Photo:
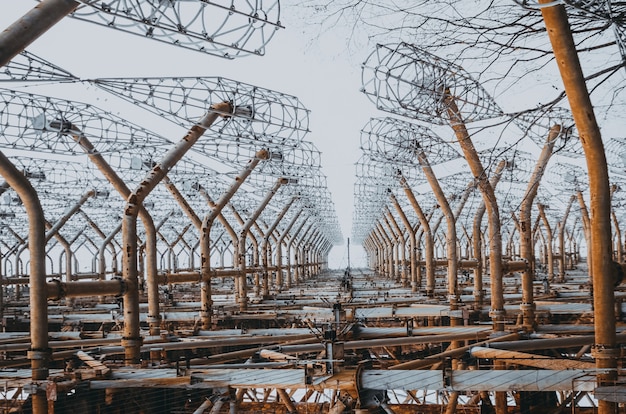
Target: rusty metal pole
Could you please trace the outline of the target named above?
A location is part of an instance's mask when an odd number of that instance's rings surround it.
[[[262,257],[263,275],[263,295],[269,295],[269,275],[268,268],[271,254],[270,253],[269,239],[294,202],[299,198],[297,197],[292,197],[289,202],[285,205],[279,214],[274,221],[267,230],[264,236],[263,240],[261,244]],[[276,245],[278,245],[279,241],[276,241]]]
[[[139,216],[143,223],[146,235],[145,245],[146,245],[147,270],[148,292],[148,322],[151,335],[158,335],[160,331],[160,321],[161,323],[158,287],[156,282],[157,270],[157,262],[156,231],[154,223],[151,216],[143,206],[140,205]],[[74,125],[71,125],[67,132],[69,133],[74,140],[85,152],[90,160],[100,171],[116,190],[125,200],[132,193],[126,184],[106,161],[84,134]],[[104,277],[104,270],[101,275]]]
[[[376,223],[376,229],[381,240],[383,247],[383,275],[389,278],[392,278],[393,268],[393,247],[392,240],[386,232],[380,220],[380,218]]]
[[[424,257],[426,272],[426,295],[430,297],[434,296],[435,286],[434,252],[434,241],[429,222],[422,210],[406,180],[403,176],[399,177],[401,187],[402,187],[418,218],[420,223],[424,240],[425,252]]]
[[[289,240],[286,247],[287,257],[286,282],[286,289],[290,289],[292,285],[292,273],[291,258],[292,256],[291,251],[292,251],[291,247],[295,240],[297,235],[299,235],[304,226],[308,220],[308,216],[306,219],[302,220],[301,224],[298,226]]]
[[[608,374],[598,374],[598,385],[613,385],[617,377],[617,360],[620,355],[620,349],[616,343],[614,304],[615,271],[613,266],[611,249],[610,194],[607,163],[599,127],[597,123],[570,29],[565,8],[560,4],[553,4],[541,10],[575,122],[585,154],[589,176],[589,182],[591,209],[591,230],[593,274],[594,321],[596,341],[593,354],[596,359],[597,368],[610,370]],[[598,414],[614,413],[618,411],[618,403],[599,399]],[[544,5],[552,0],[538,0]]]
[[[210,272],[210,235],[213,223],[217,217],[220,220],[233,239],[235,253],[238,250],[236,245],[237,239],[236,234],[221,212],[243,183],[249,176],[261,161],[269,159],[269,154],[267,150],[258,150],[253,159],[249,160],[244,170],[239,173],[229,188],[220,197],[217,202],[213,202],[206,191],[202,188],[199,189],[200,193],[204,196],[212,210],[203,218],[200,232],[201,252],[201,265],[203,282],[202,287],[201,308],[200,313],[203,329],[210,329],[212,321],[212,298]]]
[[[482,225],[483,216],[486,210],[486,204],[484,198],[476,211],[472,226],[472,244],[473,256],[477,264],[473,272],[474,276],[474,287],[475,309],[482,309],[484,299],[483,284],[483,275],[484,271],[483,260],[483,248]],[[507,160],[501,160],[496,169],[495,173],[490,181],[491,186],[495,189],[501,177],[503,171],[507,164]]]
[[[310,236],[312,230],[315,231],[314,227],[314,223],[310,223],[302,234],[302,235],[295,244],[293,249],[295,262],[294,267],[294,281],[296,285],[300,282],[304,280],[303,274],[304,260],[304,256],[301,247],[304,243]]]
[[[397,199],[393,193],[389,192],[390,198],[396,210],[402,221],[409,236],[410,251],[409,256],[410,263],[409,267],[410,273],[410,281],[408,281],[406,276],[403,275],[403,287],[407,287],[410,282],[412,289],[413,292],[417,291],[416,280],[417,282],[417,261],[416,252],[417,248],[416,243],[416,237],[415,232],[410,223],[406,215],[402,209]]]
[[[138,215],[144,200],[169,171],[184,155],[216,120],[223,114],[232,113],[232,107],[228,102],[212,105],[210,111],[195,125],[191,128],[182,140],[166,153],[162,161],[156,165],[152,169],[128,198],[124,211],[122,231],[123,245],[123,276],[127,289],[123,296],[124,306],[124,321],[122,345],[125,349],[125,360],[128,365],[135,364],[140,361],[140,350],[142,339],[140,334],[139,317],[138,264],[137,260],[138,244],[136,228]]]
[[[617,216],[613,207],[611,207],[611,217],[613,224],[614,229],[614,233],[615,247],[611,250],[615,251],[614,260],[618,263],[623,263],[623,249],[621,241],[621,231],[619,221]],[[613,195],[620,188],[614,183],[611,187],[611,200],[613,200]],[[610,204],[613,205],[613,203]]]
[[[240,281],[239,307],[241,311],[247,311],[247,295],[246,268],[246,238],[250,229],[267,205],[282,186],[288,183],[287,178],[279,178],[256,209],[247,219],[247,220],[239,231],[238,250],[238,269],[240,273],[239,277]]]
[[[381,225],[384,230],[385,227],[389,230],[384,232],[388,235],[388,239],[390,243],[389,255],[390,259],[389,264],[389,272],[390,270],[389,278],[395,281],[398,280],[399,262],[399,237],[396,233],[395,228],[391,224],[387,216],[384,213],[380,220]]]
[[[539,217],[540,217],[546,231],[546,249],[547,271],[547,276],[549,281],[552,282],[554,278],[554,264],[553,251],[552,247],[554,238],[551,226],[545,213],[545,205],[538,203],[537,206],[539,213]]]
[[[304,210],[302,207],[293,217],[282,234],[278,239],[276,243],[276,272],[275,287],[278,292],[282,291],[283,281],[282,256],[282,245],[285,238],[300,216]]]
[[[458,282],[457,238],[456,229],[456,220],[454,214],[440,185],[424,152],[420,151],[417,155],[418,160],[424,174],[442,211],[446,221],[446,239],[447,257],[448,261],[447,268],[448,298],[451,310],[457,310],[459,301]]]
[[[400,277],[396,276],[396,281],[400,280],[404,286],[407,282],[406,263],[406,240],[402,230],[391,212],[387,206],[386,212],[387,216],[390,223],[391,223],[398,234],[399,246],[401,246],[401,257],[398,257],[398,253],[396,253],[396,259],[399,263],[400,269]]]
[[[373,266],[372,266],[375,272],[382,276],[384,271],[384,264],[383,257],[384,245],[381,239],[381,237],[378,233],[377,229],[374,228],[370,233],[371,242],[373,246],[373,253],[372,258]]]
[[[115,257],[115,249],[112,241],[117,234],[121,231],[121,221],[110,233],[110,234],[103,239],[102,243],[98,249],[99,265],[99,276],[100,280],[104,280],[106,276],[106,270],[105,251],[107,246],[111,246],[112,252],[112,270],[116,270],[117,265]]]
[[[522,313],[522,323],[530,331],[534,330],[535,322],[535,311],[533,284],[535,273],[533,264],[535,259],[532,238],[533,240],[531,221],[532,208],[542,178],[556,142],[562,128],[560,125],[555,125],[550,128],[545,144],[537,161],[532,175],[527,186],[520,208],[519,226],[520,238],[520,257],[528,263],[527,267],[522,273],[522,302],[520,306]]]
[[[0,67],[5,65],[34,41],[42,35],[75,9],[81,3],[71,0],[43,0],[35,7],[11,25],[0,34]]]
[[[479,189],[484,200],[488,216],[488,223],[490,246],[490,258],[491,306],[490,313],[495,331],[503,331],[505,314],[502,277],[502,248],[501,227],[499,210],[493,187],[487,178],[485,171],[456,104],[455,98],[446,90],[444,97],[450,124],[454,132]]]
[[[565,247],[565,231],[567,219],[569,215],[573,202],[577,196],[572,195],[569,200],[568,204],[561,220],[558,227],[558,235],[560,256],[559,261],[559,275],[558,282],[562,283],[565,282],[566,271],[567,265]]]
[[[10,161],[4,154],[0,151],[0,174],[18,194],[23,203],[27,213],[29,229],[28,246],[30,254],[30,277],[29,281],[30,293],[30,332],[31,346],[28,352],[28,357],[31,361],[32,381],[38,381],[47,380],[49,371],[48,363],[51,352],[48,343],[48,325],[47,292],[45,264],[45,221],[42,207],[36,192],[28,180]],[[48,409],[45,391],[39,391],[32,395],[32,414],[46,414]]]
[[[258,263],[258,249],[259,245],[256,237],[253,231],[252,232],[252,225],[247,232],[247,237],[249,237],[252,245],[252,256],[251,267],[257,267]],[[235,207],[231,204],[229,204],[232,213],[235,218],[240,226],[245,226],[245,220],[241,216]],[[254,272],[253,281],[255,288],[255,294],[258,294],[260,291],[260,283],[258,273]],[[235,267],[237,267],[236,263],[239,263],[238,255],[236,255],[234,260],[235,264]],[[259,226],[255,223],[253,223],[253,226],[260,230]],[[242,278],[237,278],[237,284],[243,280]],[[237,243],[239,247],[239,241]],[[238,236],[238,241],[240,236]]]

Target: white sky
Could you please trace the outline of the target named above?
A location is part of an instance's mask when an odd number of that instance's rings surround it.
[[[267,47],[265,57],[251,56],[231,60],[227,60],[120,32],[67,17],[26,49],[69,71],[79,78],[146,76],[220,76],[297,96],[310,112],[310,133],[305,139],[314,143],[322,153],[322,166],[335,206],[345,243],[334,248],[329,259],[331,268],[341,268],[347,265],[346,239],[351,237],[353,210],[353,186],[355,178],[354,164],[360,156],[359,143],[360,131],[371,116],[377,116],[375,107],[359,90],[361,86],[361,65],[370,51],[348,53],[345,31],[338,27],[337,32],[325,32],[323,36],[315,36],[315,27],[303,25],[304,19],[298,18],[293,13],[301,15],[303,10],[281,4],[281,21],[285,28],[278,31]],[[38,4],[34,1],[0,0],[0,27],[4,29]],[[364,250],[351,243],[350,259],[353,267],[365,266]],[[129,121],[153,130],[139,119],[128,117]],[[97,106],[115,112],[115,108],[106,108],[106,102],[97,102]],[[72,99],[61,92],[54,95],[59,98]],[[175,141],[181,137],[167,137]]]

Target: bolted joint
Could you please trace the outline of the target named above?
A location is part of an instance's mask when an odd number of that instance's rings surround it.
[[[141,337],[122,337],[121,341],[121,345],[125,348],[129,348],[134,347],[138,348],[142,346],[143,344],[143,338]]]
[[[495,319],[501,319],[505,317],[506,313],[507,312],[503,309],[491,309],[490,308],[489,313],[490,318]]]
[[[607,345],[597,344],[593,344],[591,351],[592,357],[597,360],[612,360],[620,358],[621,352],[621,347],[614,347]]]
[[[52,279],[48,284],[48,299],[55,301],[60,300],[65,297],[67,293],[63,283],[58,279]],[[51,286],[55,286],[51,289],[50,288]]]
[[[270,157],[270,152],[266,149],[262,149],[258,151],[257,151],[254,157],[260,160],[268,160]]]
[[[533,311],[536,309],[536,305],[533,303],[524,303],[520,304],[520,309],[521,311],[527,313],[525,312]]]
[[[114,296],[117,298],[119,298],[123,296],[128,290],[128,286],[126,282],[123,278],[119,277],[115,277],[111,279],[117,281],[118,281],[120,286],[119,293]]]
[[[163,320],[162,319],[160,315],[157,316],[147,315],[146,320],[147,323],[150,324],[161,324],[159,323]]]
[[[36,360],[45,361],[50,360],[51,356],[52,353],[50,348],[45,348],[47,349],[31,349],[27,351],[27,358],[30,360]]]
[[[225,102],[227,101],[211,105],[210,108],[212,111],[217,113],[221,116],[225,118],[228,118],[232,116],[234,110],[234,106],[232,102]]]

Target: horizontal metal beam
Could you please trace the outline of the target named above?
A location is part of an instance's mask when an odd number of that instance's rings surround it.
[[[377,370],[345,371],[333,376],[320,376],[307,379],[305,367],[298,369],[245,369],[194,369],[190,375],[179,377],[171,369],[159,370],[138,369],[134,370],[113,372],[110,379],[90,381],[90,388],[95,389],[129,387],[146,387],[150,386],[171,387],[194,384],[194,387],[225,388],[259,388],[292,389],[317,388],[321,386],[325,389],[338,389],[353,386],[362,389],[384,390],[485,391],[503,392],[508,391],[579,391],[594,392],[596,385],[597,370],[452,370],[448,371],[436,370]]]

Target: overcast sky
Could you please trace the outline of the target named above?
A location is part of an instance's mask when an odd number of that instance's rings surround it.
[[[361,86],[361,64],[367,57],[369,50],[347,50],[346,30],[341,27],[317,37],[315,27],[304,24],[309,20],[303,14],[303,9],[282,4],[280,21],[285,28],[278,31],[267,47],[265,56],[251,56],[228,60],[169,45],[69,18],[64,19],[27,49],[81,78],[144,76],[220,76],[297,96],[310,112],[310,133],[306,139],[314,143],[322,153],[322,166],[334,202],[345,243],[335,247],[331,253],[330,267],[341,268],[347,265],[346,239],[351,237],[353,209],[354,164],[360,156],[359,143],[360,131],[371,116],[379,116],[374,106],[359,90]],[[36,1],[0,0],[0,25],[4,29],[37,5]],[[365,264],[363,250],[351,243],[351,260],[353,268]],[[151,129],[150,125],[142,124],[142,119],[132,118],[128,120]],[[114,111],[114,108],[106,108],[106,102],[99,102],[98,106]],[[73,99],[56,93],[57,98]],[[175,141],[181,137],[167,137]]]

